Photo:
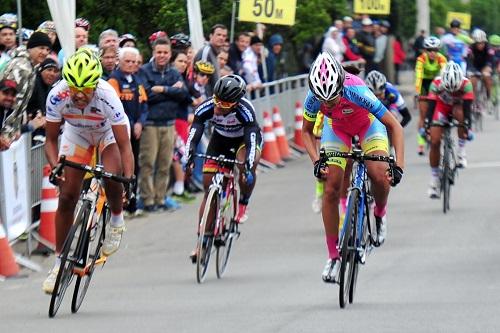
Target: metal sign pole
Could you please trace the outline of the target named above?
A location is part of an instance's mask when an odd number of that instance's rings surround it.
[[[18,45],[21,46],[22,44],[22,11],[21,0],[17,0],[17,11],[18,29],[18,41],[19,39]]]

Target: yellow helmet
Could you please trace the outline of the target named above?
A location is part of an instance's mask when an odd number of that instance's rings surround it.
[[[93,53],[90,49],[85,48],[81,48],[68,59],[64,65],[62,73],[64,78],[69,86],[81,88],[85,87],[94,88],[97,86],[99,78],[102,76],[102,67],[100,61]]]
[[[210,75],[214,73],[215,72],[215,68],[211,63],[202,61],[200,60],[201,61],[197,61],[194,66],[194,70],[197,72]]]

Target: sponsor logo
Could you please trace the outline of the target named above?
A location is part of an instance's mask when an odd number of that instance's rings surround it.
[[[101,113],[101,109],[100,111],[99,109],[95,107],[91,107],[90,109],[90,113]]]
[[[57,105],[62,101],[68,97],[70,93],[69,90],[64,90],[55,95],[51,96],[50,99],[51,104],[55,106],[56,105]]]
[[[345,115],[351,114],[355,111],[351,108],[349,109],[342,109],[342,113]]]
[[[248,161],[251,168],[253,167],[255,159],[256,147],[256,135],[255,133],[251,133],[250,136],[250,150],[249,159]]]

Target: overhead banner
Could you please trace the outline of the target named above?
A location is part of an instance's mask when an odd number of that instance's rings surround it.
[[[63,1],[57,0],[47,0],[52,19],[54,22],[59,40],[63,49],[64,55],[66,59],[75,52],[75,29],[76,7],[76,0],[67,0]]]
[[[2,207],[2,219],[7,231],[8,240],[12,240],[20,236],[28,227],[31,223],[31,201],[29,189],[29,182],[31,175],[28,171],[28,162],[27,160],[28,148],[27,140],[30,140],[30,135],[25,134],[18,140],[12,143],[9,149],[0,154],[0,161],[2,176],[2,200],[0,200]]]
[[[239,21],[273,24],[284,25],[294,25],[295,21],[296,4],[296,0],[240,0],[239,7]]]
[[[195,53],[204,45],[205,39],[203,33],[203,28],[201,12],[199,0],[187,0],[187,8],[189,25],[191,42]]]
[[[461,28],[466,30],[470,30],[471,26],[471,15],[467,13],[455,12],[447,12],[447,16],[446,20],[447,26],[449,26],[451,21],[454,19],[460,20],[461,24]]]
[[[386,15],[390,14],[390,0],[354,0],[354,13],[359,14],[371,14]]]

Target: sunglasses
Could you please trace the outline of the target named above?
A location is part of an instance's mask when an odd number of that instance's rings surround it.
[[[70,92],[76,94],[80,92],[84,94],[85,95],[89,96],[90,95],[94,92],[95,88],[89,87],[77,87],[69,86]]]
[[[223,108],[227,109],[232,107],[238,103],[236,102],[229,102],[223,101],[219,99],[214,95],[213,98],[215,105],[221,108]]]
[[[440,50],[436,49],[427,49],[428,52],[437,52]]]

